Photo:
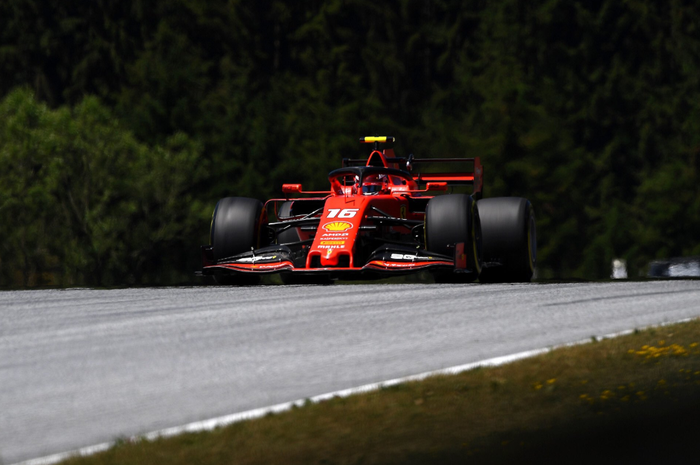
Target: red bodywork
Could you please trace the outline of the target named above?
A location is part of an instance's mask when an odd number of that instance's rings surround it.
[[[283,184],[283,193],[288,197],[266,201],[261,220],[261,243],[258,249],[216,262],[212,259],[211,246],[203,247],[203,274],[242,273],[278,273],[306,275],[326,275],[333,278],[350,278],[392,275],[439,267],[453,269],[463,266],[464,244],[456,244],[454,256],[435,254],[425,249],[424,234],[425,206],[432,197],[428,191],[445,191],[461,185],[472,186],[472,197],[480,199],[483,186],[480,158],[397,158],[390,147],[380,151],[375,138],[365,138],[376,145],[366,160],[344,159],[342,167],[329,173],[330,190],[320,192],[304,192],[300,184]],[[458,163],[471,165],[472,171],[452,173],[441,172],[414,173],[415,166],[429,163],[451,164]],[[280,216],[283,204],[288,215]]]

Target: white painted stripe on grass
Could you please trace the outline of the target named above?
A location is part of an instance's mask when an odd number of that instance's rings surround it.
[[[432,376],[457,374],[480,367],[493,367],[550,352],[558,348],[567,347],[613,338],[634,333],[637,330],[626,330],[598,337],[594,336],[588,339],[556,346],[527,351],[466,364],[390,380],[323,394],[308,398],[251,410],[151,432],[144,435],[136,436],[123,440],[127,442],[137,442],[144,439],[153,440],[190,432],[208,431],[242,421],[259,418],[269,414],[281,413],[303,405],[308,402],[316,403],[336,398],[342,398],[357,394],[369,392],[411,381],[420,381]],[[14,465],[51,465],[74,456],[87,456],[107,450],[117,443],[111,442],[86,447],[75,450],[51,455],[22,462]],[[654,325],[643,329],[647,329],[688,322],[697,318],[687,318],[682,320]]]

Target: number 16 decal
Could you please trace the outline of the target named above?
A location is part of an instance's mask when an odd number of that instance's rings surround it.
[[[329,214],[328,212],[327,218],[353,218],[357,213],[360,209],[329,209]]]

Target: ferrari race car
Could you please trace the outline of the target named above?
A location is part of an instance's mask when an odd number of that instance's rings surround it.
[[[268,200],[265,204],[252,198],[228,197],[219,200],[213,212],[210,235],[210,245],[202,247],[203,265],[200,275],[212,275],[219,284],[254,284],[262,274],[279,273],[284,283],[326,283],[336,279],[373,279],[421,271],[431,272],[437,282],[523,282],[531,281],[536,263],[536,232],[534,212],[531,203],[523,198],[507,197],[482,199],[483,171],[479,158],[432,158],[396,157],[391,147],[394,137],[362,137],[360,142],[374,144],[368,159],[344,159],[342,167],[329,173],[330,190],[326,191],[304,191],[301,184],[283,184],[282,188],[285,198]],[[452,173],[417,169],[431,165],[442,167],[457,164],[468,165],[472,170]],[[453,191],[439,196],[427,193]],[[464,193],[454,193],[460,190],[472,190]]]

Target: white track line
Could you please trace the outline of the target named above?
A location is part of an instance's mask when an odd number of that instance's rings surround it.
[[[129,442],[137,442],[144,439],[151,440],[173,436],[188,432],[208,431],[242,421],[259,418],[269,414],[280,413],[290,410],[294,407],[300,407],[308,402],[319,403],[336,397],[341,398],[377,390],[399,384],[412,381],[420,381],[432,376],[457,374],[480,367],[493,367],[550,352],[555,349],[590,343],[594,339],[598,341],[617,337],[634,333],[637,330],[627,330],[615,333],[552,347],[532,350],[438,370],[342,390],[319,395],[313,397],[237,413],[151,432],[143,435],[133,436],[124,441]],[[107,450],[117,443],[111,442],[89,446],[75,450],[56,454],[20,462],[13,465],[51,465],[74,456],[87,456]],[[688,322],[697,318],[687,318],[682,320],[646,327],[641,330]]]

